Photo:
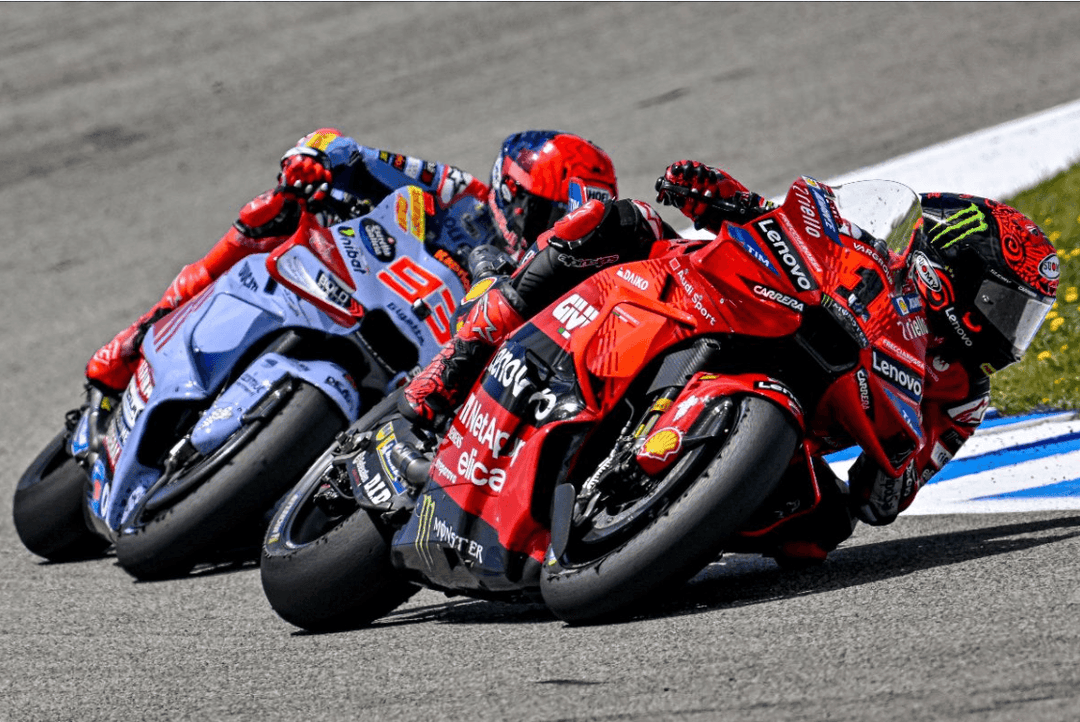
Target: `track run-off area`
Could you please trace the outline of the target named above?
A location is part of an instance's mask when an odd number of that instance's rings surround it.
[[[772,197],[802,173],[832,182],[853,177],[892,177],[916,188],[1007,196],[1080,158],[1074,121],[1080,96],[1080,13],[1072,3],[522,4],[155,4],[44,3],[0,5],[0,358],[0,722],[71,720],[837,720],[1074,720],[1080,707],[1080,528],[1075,441],[1080,422],[1069,414],[989,421],[908,512],[887,528],[862,527],[818,569],[791,573],[758,556],[725,555],[643,617],[618,625],[568,628],[538,605],[511,605],[424,592],[367,630],[305,635],[277,618],[264,600],[255,566],[214,569],[169,582],[136,583],[109,558],[69,565],[46,564],[21,547],[11,523],[11,497],[20,474],[80,401],[82,368],[92,352],[157,300],[175,273],[221,237],[244,202],[273,184],[279,155],[301,135],[330,124],[370,145],[454,163],[484,178],[503,136],[527,128],[560,128],[588,136],[612,154],[623,195],[651,201],[654,180],[670,162],[690,157],[721,166],[753,189]]]

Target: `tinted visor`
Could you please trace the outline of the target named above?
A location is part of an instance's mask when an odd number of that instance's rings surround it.
[[[983,281],[975,297],[975,306],[983,316],[1013,347],[1014,355],[1018,358],[1024,354],[1040,327],[1051,306],[1051,301],[1028,296],[1020,291],[992,280],[988,279]]]

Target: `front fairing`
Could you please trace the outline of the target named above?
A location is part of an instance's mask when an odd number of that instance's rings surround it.
[[[421,364],[433,357],[452,336],[452,315],[468,287],[468,275],[453,255],[444,249],[467,246],[472,237],[469,232],[482,233],[470,220],[476,201],[463,200],[434,216],[433,200],[419,188],[411,185],[394,191],[364,216],[345,221],[326,229],[304,226],[292,240],[272,253],[266,262],[272,275],[300,296],[343,325],[354,325],[370,313],[385,314],[406,340],[416,346]]]
[[[691,260],[725,300],[724,308],[747,356],[762,354],[757,363],[781,374],[810,404],[808,445],[816,452],[854,443],[866,448],[885,470],[896,471],[912,447],[921,443],[921,399],[928,329],[920,300],[907,285],[902,261],[922,223],[919,196],[905,186],[887,181],[860,181],[833,189],[805,176],[794,183],[783,205],[743,225],[724,223],[716,239],[693,252]],[[751,341],[790,338],[792,343],[775,347]],[[767,358],[780,350],[782,358]]]
[[[122,398],[120,411],[112,416],[103,441],[103,452],[90,470],[93,482],[88,501],[92,523],[106,536],[113,535],[163,470],[156,465],[161,452],[179,440],[160,438],[153,420],[165,409],[204,408],[237,372],[236,366],[263,338],[286,329],[309,329],[330,336],[346,336],[358,331],[365,313],[383,313],[401,333],[383,342],[415,346],[413,357],[425,364],[451,336],[450,318],[467,280],[448,258],[435,256],[437,243],[460,231],[460,222],[429,226],[425,195],[416,188],[402,188],[392,194],[367,215],[325,229],[303,226],[298,237],[269,254],[249,255],[195,297],[155,324],[148,332],[142,346],[143,362]],[[338,390],[350,393],[344,384],[323,374]],[[257,382],[264,387],[270,375]]]
[[[106,536],[116,532],[144,493],[158,478],[162,472],[142,449],[149,443],[156,448],[168,448],[174,441],[161,439],[153,421],[159,410],[181,406],[197,408],[214,397],[235,371],[235,366],[250,349],[269,335],[287,328],[313,329],[326,334],[346,335],[352,330],[338,325],[312,305],[275,283],[265,269],[266,254],[257,254],[244,259],[199,294],[154,324],[148,331],[142,346],[143,358],[121,399],[119,410],[111,416],[103,440],[103,452],[91,469],[92,487],[88,501],[92,521]]]
[[[830,208],[840,242],[818,244],[832,252],[824,253],[823,305],[848,331],[859,347],[858,362],[835,379],[826,389],[813,416],[809,445],[816,453],[852,443],[859,445],[887,473],[898,475],[912,452],[923,443],[922,403],[928,333],[923,304],[906,277],[904,261],[922,224],[921,199],[909,188],[893,181],[857,181],[834,188],[807,186],[817,209]],[[798,183],[788,197],[798,196]],[[823,236],[828,237],[828,224],[823,224]],[[804,203],[799,210],[807,216]]]

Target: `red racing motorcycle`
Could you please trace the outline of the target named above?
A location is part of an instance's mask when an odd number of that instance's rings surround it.
[[[455,415],[439,435],[415,427],[397,413],[392,395],[345,431],[286,498],[267,531],[261,567],[263,588],[275,612],[297,627],[322,630],[365,625],[394,609],[422,585],[447,592],[499,599],[541,599],[560,619],[585,624],[633,613],[673,585],[688,580],[726,549],[767,545],[820,503],[826,481],[818,470],[826,453],[858,443],[880,467],[898,474],[920,442],[920,416],[926,337],[904,330],[923,316],[917,295],[904,293],[906,251],[921,222],[920,198],[906,186],[884,181],[856,182],[832,188],[805,176],[794,182],[783,205],[743,225],[725,223],[714,239],[665,241],[646,260],[615,265],[597,273],[518,328],[499,348]]]

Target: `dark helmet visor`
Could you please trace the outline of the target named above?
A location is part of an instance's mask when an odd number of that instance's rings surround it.
[[[999,331],[1012,346],[1016,358],[1023,356],[1040,327],[1052,304],[1051,300],[1029,296],[1021,291],[990,279],[985,279],[981,285],[975,297],[975,306],[992,326]]]

